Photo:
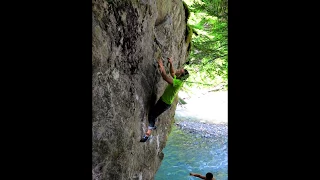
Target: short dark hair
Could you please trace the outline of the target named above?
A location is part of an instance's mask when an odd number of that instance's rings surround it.
[[[184,68],[184,72],[183,76],[188,75],[189,75],[189,72],[185,69]]]
[[[189,72],[185,69],[184,68],[184,72],[181,76],[181,79],[184,80],[186,80],[189,76]]]
[[[209,172],[206,174],[206,179],[209,180],[211,180],[213,178],[213,174]]]

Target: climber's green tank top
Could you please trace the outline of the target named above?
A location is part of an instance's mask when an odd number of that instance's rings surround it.
[[[174,76],[173,81],[173,85],[169,84],[166,88],[162,96],[161,97],[162,101],[166,103],[167,104],[171,105],[180,88],[182,87],[183,83],[184,82],[179,79],[176,79],[176,76]]]

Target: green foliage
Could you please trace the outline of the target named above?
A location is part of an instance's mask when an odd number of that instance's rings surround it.
[[[188,103],[183,100],[184,99],[179,98],[178,103],[182,104],[186,104]]]
[[[186,67],[190,73],[190,76],[186,85],[188,86],[211,87],[222,83],[227,88],[228,72],[228,35],[227,12],[228,12],[227,5],[227,1],[215,0],[190,0],[185,3],[189,5],[190,17],[188,21],[188,31],[192,30],[198,34],[198,36],[192,36],[192,46],[187,63]]]
[[[218,18],[219,20],[226,21],[228,20],[228,0],[197,0],[193,2],[192,8],[198,12],[206,12],[212,16],[214,16]]]

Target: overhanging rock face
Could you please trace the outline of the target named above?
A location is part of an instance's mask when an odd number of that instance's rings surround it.
[[[170,109],[161,115],[156,123],[158,129],[152,132],[153,137],[145,143],[138,142],[147,128],[148,122],[147,118],[149,109],[161,96],[167,84],[161,77],[156,63],[157,57],[174,57],[174,68],[181,68],[187,57],[187,50],[189,43],[185,42],[186,32],[186,20],[184,7],[181,0],[92,0],[92,7],[92,125],[92,179],[102,180],[149,180],[153,178],[164,156],[162,150],[165,146],[168,134],[172,124],[177,98]],[[164,63],[169,74],[169,68],[166,59]]]

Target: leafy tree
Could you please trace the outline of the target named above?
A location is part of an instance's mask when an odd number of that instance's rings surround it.
[[[221,84],[225,85],[227,89],[228,71],[228,27],[227,20],[228,8],[226,0],[185,0],[185,3],[188,4],[190,16],[188,20],[188,25],[193,31],[191,52],[186,66],[191,75],[186,84],[189,86],[212,87]]]
[[[218,18],[219,20],[226,21],[228,20],[228,0],[194,0],[192,6],[192,7],[198,11],[206,12],[212,16],[214,16]]]

